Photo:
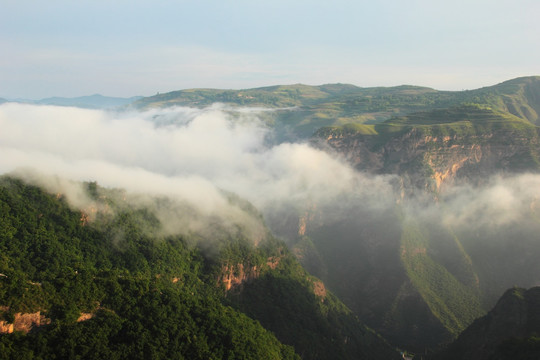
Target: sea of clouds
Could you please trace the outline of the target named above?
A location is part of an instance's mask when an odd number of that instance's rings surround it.
[[[256,223],[255,219],[246,220],[245,211],[232,204],[226,194],[233,193],[253,204],[264,215],[279,216],[280,212],[289,217],[314,207],[332,209],[331,217],[353,216],[355,208],[371,208],[382,213],[393,208],[399,199],[396,190],[396,177],[391,175],[374,175],[358,172],[337,156],[305,143],[287,143],[273,144],[268,140],[272,130],[259,116],[265,109],[232,109],[218,104],[202,109],[178,107],[140,111],[110,111],[13,103],[0,104],[0,174],[15,174],[52,192],[64,192],[73,207],[83,209],[88,201],[79,190],[68,189],[69,180],[97,182],[100,186],[123,189],[132,194],[170,197],[194,208],[198,216],[220,220],[227,224],[242,223]],[[540,196],[540,176],[528,174],[512,177],[496,177],[480,188],[465,185],[449,189],[444,196],[444,208],[437,203],[406,202],[410,216],[433,216],[435,211],[440,221],[458,226],[475,219],[474,224],[507,224],[518,221],[536,210],[535,205]],[[171,231],[202,231],[206,225],[195,220],[195,216],[182,220],[182,211],[169,211],[165,217]]]

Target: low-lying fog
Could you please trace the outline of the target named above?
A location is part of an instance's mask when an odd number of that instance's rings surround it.
[[[60,188],[69,182],[50,179],[47,175],[73,180],[96,181],[101,186],[125,189],[131,193],[169,196],[189,204],[200,214],[219,218],[231,224],[244,216],[225,197],[224,192],[232,192],[252,203],[264,215],[286,212],[299,214],[307,208],[315,206],[333,208],[332,214],[327,214],[328,219],[349,216],[354,208],[372,209],[382,214],[396,207],[396,178],[392,176],[376,176],[358,172],[339,159],[306,143],[284,143],[273,145],[268,140],[272,130],[258,116],[264,109],[233,109],[218,105],[203,109],[177,107],[142,111],[107,111],[62,107],[6,103],[0,106],[0,173],[15,172],[33,182],[44,186],[50,191],[65,192],[74,207],[85,208],[85,200],[70,190]],[[522,175],[508,178],[494,178],[483,188],[455,187],[443,194],[444,204],[408,201],[406,206],[414,216],[424,215],[447,224],[492,226],[511,223],[535,213],[540,193],[540,175]],[[174,222],[188,226],[177,219],[169,219]],[[170,228],[181,231],[178,224]],[[43,175],[37,176],[28,168]]]

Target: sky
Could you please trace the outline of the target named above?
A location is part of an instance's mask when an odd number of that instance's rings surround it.
[[[151,1],[147,0],[78,1],[54,0],[46,1],[0,0],[0,97],[38,99],[54,96],[72,97],[95,94],[120,97],[145,96],[176,90],[201,87],[239,89],[281,84],[303,83],[310,85],[329,83],[348,83],[363,87],[408,84],[426,86],[442,90],[462,90],[489,86],[519,76],[540,75],[540,29],[540,2],[536,0],[383,0],[377,1],[323,0],[248,0]]]

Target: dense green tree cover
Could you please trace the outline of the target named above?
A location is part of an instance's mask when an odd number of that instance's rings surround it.
[[[263,326],[273,331],[279,339],[285,343],[294,345],[296,352],[306,359],[397,359],[398,355],[383,339],[365,326],[339,301],[329,292],[323,296],[315,294],[313,290],[314,282],[303,271],[292,277],[280,271],[268,272],[245,287],[242,292],[230,296],[230,302],[250,316],[258,319]]]
[[[515,287],[506,291],[492,310],[469,326],[456,340],[445,349],[428,357],[430,359],[448,360],[452,359],[475,360],[505,360],[510,359],[523,360],[536,359],[540,358],[540,340],[538,336],[540,329],[540,286],[527,289]]]
[[[283,244],[267,233],[256,246],[243,235],[242,229],[220,235],[220,241],[175,235],[161,235],[159,219],[148,208],[127,206],[122,203],[123,192],[99,188],[95,183],[86,184],[86,191],[97,210],[71,210],[62,194],[52,195],[10,177],[2,177],[0,182],[0,302],[2,319],[12,322],[16,313],[42,312],[52,322],[27,333],[0,334],[0,358],[43,359],[77,358],[82,359],[291,359],[300,357],[310,359],[355,358],[363,356],[374,359],[397,358],[397,353],[383,340],[360,323],[341,302],[329,293],[316,295],[314,289],[317,280],[309,276]],[[225,291],[224,276],[241,278],[229,291]],[[247,211],[256,210],[230,194],[229,199]],[[81,313],[92,314],[90,319],[77,321]]]
[[[152,214],[144,210],[122,211],[110,218],[96,219],[94,224],[86,223],[80,212],[70,210],[61,196],[47,195],[37,188],[10,178],[2,178],[0,188],[0,274],[0,304],[8,308],[2,318],[10,320],[16,312],[43,311],[52,323],[26,335],[18,333],[0,336],[0,359],[27,358],[43,359],[66,358],[97,359],[248,359],[288,359],[297,357],[292,347],[284,346],[257,322],[228,306],[222,304],[223,293],[216,285],[216,274],[205,270],[211,268],[199,248],[187,245],[183,238],[175,236],[157,238],[150,236],[148,229],[158,224]],[[91,319],[80,322],[75,321],[82,312],[94,314]],[[89,184],[90,193],[96,190],[95,184]]]

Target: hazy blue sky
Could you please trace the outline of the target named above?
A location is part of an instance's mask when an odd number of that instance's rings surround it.
[[[0,97],[41,98],[51,96],[78,96],[99,93],[110,96],[152,95],[156,93],[194,87],[243,88],[280,84],[303,83],[312,85],[340,82],[366,87],[408,84],[422,85],[444,90],[470,89],[491,85],[514,77],[540,74],[540,0],[379,0],[362,1],[344,0],[283,0],[262,1],[252,0],[136,1],[0,0]]]

